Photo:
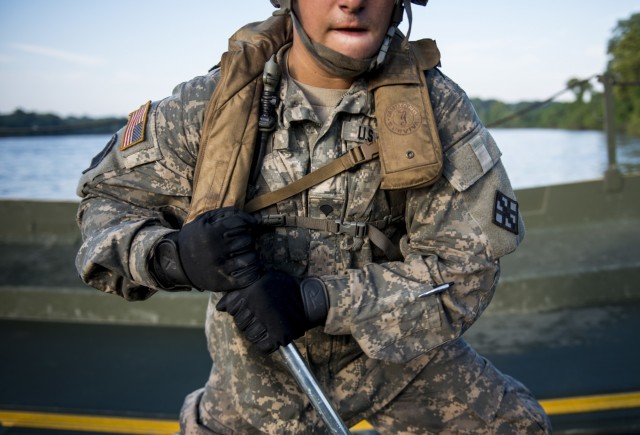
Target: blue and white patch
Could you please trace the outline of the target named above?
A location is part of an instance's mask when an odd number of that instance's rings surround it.
[[[515,234],[519,234],[519,224],[518,226],[519,208],[518,202],[510,198],[499,191],[496,191],[494,210],[493,223],[502,228]]]

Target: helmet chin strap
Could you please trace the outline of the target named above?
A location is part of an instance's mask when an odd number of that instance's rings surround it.
[[[376,56],[364,59],[359,59],[344,55],[311,39],[303,28],[292,8],[292,0],[284,1],[272,1],[273,5],[281,8],[273,14],[278,15],[289,13],[296,31],[306,49],[327,71],[340,78],[354,78],[367,72],[372,71],[379,67],[384,63],[393,38],[398,31],[398,26],[402,20],[405,9],[410,23],[405,41],[409,38],[412,23],[411,0],[396,0],[392,15],[392,21],[385,36]]]
[[[375,63],[374,68],[376,68],[383,64],[386,58],[387,53],[395,34],[399,32],[398,27],[403,18],[404,11],[406,9],[409,23],[407,35],[404,37],[405,41],[409,41],[409,36],[411,31],[412,21],[411,0],[396,0],[392,15],[392,21],[379,50]]]
[[[399,0],[396,4],[396,8],[405,9],[406,13],[407,13],[408,25],[407,33],[405,38],[408,42],[409,39],[412,27],[412,15],[411,0],[404,0],[404,6],[403,8],[399,5],[401,4],[403,0]],[[399,24],[402,19],[402,13],[404,12],[400,11],[401,15],[399,20],[397,24]],[[425,6],[426,4],[426,0],[424,4]]]
[[[371,70],[376,58],[359,59],[344,55],[321,44],[313,41],[304,30],[292,9],[290,13],[294,27],[301,41],[307,50],[325,69],[336,77],[345,78],[354,78]]]

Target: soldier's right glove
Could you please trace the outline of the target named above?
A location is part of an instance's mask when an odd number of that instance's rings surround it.
[[[163,289],[173,291],[187,290],[193,287],[199,290],[207,290],[224,292],[246,287],[259,279],[263,273],[252,230],[257,221],[250,215],[235,207],[226,207],[204,213],[182,227],[181,231],[170,233],[157,243],[152,254],[150,264],[150,272]]]
[[[269,271],[253,284],[243,289],[225,294],[215,307],[218,311],[227,312],[233,316],[235,324],[245,337],[262,353],[268,354],[300,337],[309,329],[325,324],[329,308],[329,302],[325,284],[317,277],[304,278],[300,284],[293,277],[281,272]]]

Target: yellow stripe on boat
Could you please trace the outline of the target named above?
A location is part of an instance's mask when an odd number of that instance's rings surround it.
[[[629,393],[624,393],[604,395],[583,396],[570,398],[541,400],[540,403],[549,415],[572,414],[592,412],[613,410],[635,408],[640,408],[640,392],[633,392]]]
[[[2,427],[32,428],[79,431],[102,433],[127,434],[170,435],[179,431],[178,421],[166,420],[127,418],[36,412],[27,412],[0,410],[0,423]],[[541,400],[540,403],[549,415],[574,414],[635,408],[640,408],[640,392],[632,392],[604,395],[597,395]],[[361,431],[374,429],[368,422],[363,421],[350,428],[354,431]]]
[[[173,434],[179,431],[179,423],[173,420],[161,420],[126,418],[79,415],[50,413],[26,412],[0,411],[0,421],[3,427],[35,428],[44,429],[82,431],[122,434]]]

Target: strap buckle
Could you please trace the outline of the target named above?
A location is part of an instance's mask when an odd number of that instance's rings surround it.
[[[351,161],[354,166],[373,159],[378,156],[379,152],[379,147],[376,141],[369,143],[364,143],[357,146],[348,150]]]
[[[287,216],[283,214],[275,214],[269,215],[261,216],[260,221],[261,224],[269,226],[275,226],[279,227],[282,226],[286,226]]]
[[[362,222],[351,222],[347,221],[341,222],[338,220],[335,221],[337,227],[336,234],[345,234],[349,235],[353,237],[364,237],[367,233],[367,224]]]

